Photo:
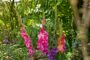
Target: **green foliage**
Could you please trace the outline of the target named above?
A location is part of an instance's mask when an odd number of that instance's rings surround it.
[[[13,60],[26,60],[28,57],[26,48],[24,46],[23,48],[19,47],[19,45],[18,44],[14,44],[13,46],[13,44],[9,45],[5,44],[1,44],[3,45],[0,45],[0,60],[8,60],[6,59]]]

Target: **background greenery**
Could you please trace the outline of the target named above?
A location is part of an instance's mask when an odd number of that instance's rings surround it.
[[[46,20],[45,29],[49,34],[49,49],[51,49],[53,47],[57,47],[57,44],[58,36],[61,35],[62,31],[66,32],[65,33],[66,39],[66,48],[67,46],[65,54],[58,53],[56,56],[56,59],[59,60],[81,60],[82,56],[78,54],[82,54],[81,53],[79,50],[79,48],[77,48],[80,44],[79,40],[76,37],[76,28],[73,22],[74,18],[73,17],[73,13],[70,5],[69,0],[21,0],[17,2],[7,1],[1,1],[0,4],[0,59],[3,60],[8,59],[6,58],[13,60],[27,60],[28,58],[27,50],[23,42],[24,42],[20,35],[20,29],[17,16],[16,15],[14,10],[15,6],[17,10],[21,16],[21,17],[23,21],[23,25],[24,23],[28,34],[31,38],[34,48],[36,48],[36,43],[38,38],[37,36],[40,28],[39,27],[40,24],[43,17],[45,17]],[[5,39],[8,40],[8,43],[5,43],[4,41]],[[89,32],[88,35],[89,36],[90,36]],[[7,37],[7,38],[4,37],[8,36]],[[63,57],[63,58],[60,57],[64,56]]]

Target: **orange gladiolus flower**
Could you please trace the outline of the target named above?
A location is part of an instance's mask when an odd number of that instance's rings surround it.
[[[58,47],[57,47],[60,52],[63,53],[64,53],[66,48],[65,44],[66,44],[64,33],[62,33],[61,39],[59,36],[58,41]]]

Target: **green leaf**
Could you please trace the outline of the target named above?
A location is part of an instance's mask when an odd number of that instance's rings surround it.
[[[3,21],[1,19],[0,21],[0,26],[1,26],[5,25]]]

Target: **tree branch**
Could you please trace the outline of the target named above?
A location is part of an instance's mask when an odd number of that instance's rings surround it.
[[[18,12],[15,7],[14,10],[16,14],[16,15],[18,18],[19,27],[20,26],[25,27],[23,23],[22,22],[21,14],[20,16]]]
[[[80,24],[80,22],[81,20],[79,16],[79,12],[77,6],[78,0],[70,0],[70,1],[73,11],[75,18],[75,23],[78,27]]]
[[[84,4],[83,5],[83,13],[82,22],[84,25],[84,26],[88,27],[90,18],[88,17],[90,17],[90,13],[88,8],[89,6],[89,0],[83,0]],[[87,17],[87,18],[86,19],[86,17]]]

